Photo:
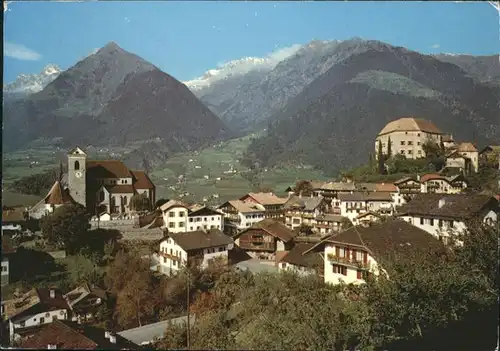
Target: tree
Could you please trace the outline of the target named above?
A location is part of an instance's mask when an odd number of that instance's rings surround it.
[[[82,255],[78,255],[74,256],[68,257],[65,263],[66,265],[66,269],[69,275],[69,280],[72,286],[84,283],[88,283],[99,284],[102,278],[102,275],[97,264],[90,259]]]
[[[392,156],[392,144],[390,136],[389,135],[388,140],[387,155],[387,159],[390,159]]]
[[[73,204],[71,205],[67,205],[56,208],[54,212],[44,217],[41,222],[42,234],[48,243],[55,245],[58,248],[67,250],[71,253],[78,251],[83,246],[86,241],[86,236],[90,227],[89,221],[89,217],[84,206],[77,204]]]
[[[298,227],[298,230],[299,234],[312,235],[313,233],[312,227],[303,223]]]
[[[45,195],[49,190],[54,183],[56,179],[57,169],[52,169],[46,172],[35,174],[25,177],[21,178],[17,180],[12,183],[11,188],[23,194],[36,195]]]
[[[352,227],[353,227],[353,223],[347,217],[343,217],[340,223],[341,230],[346,230]]]
[[[301,194],[304,196],[310,196],[313,192],[313,187],[310,181],[304,180],[299,180],[301,181],[297,181],[294,188],[294,192],[297,194]]]
[[[157,200],[155,204],[155,208],[158,208],[169,201],[168,199],[162,198],[158,200]]]
[[[135,211],[149,211],[151,208],[151,202],[149,198],[144,194],[135,194],[130,200],[130,209],[134,210]]]
[[[380,140],[379,139],[378,146],[378,152],[377,156],[378,166],[378,173],[380,174],[384,174],[385,172],[385,166],[384,161],[385,161],[383,152],[382,148],[382,144]]]

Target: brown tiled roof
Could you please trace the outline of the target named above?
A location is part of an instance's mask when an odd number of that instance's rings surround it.
[[[25,222],[24,212],[21,210],[5,210],[3,211],[2,212],[2,223],[12,223]]]
[[[67,191],[63,189],[63,188],[59,181],[56,181],[44,199],[45,204],[58,205],[69,204],[74,203],[74,201]]]
[[[247,203],[243,201],[239,200],[231,200],[227,202],[227,203],[234,207],[238,212],[245,213],[259,212],[263,212],[266,210],[258,207],[260,206],[251,203]],[[221,205],[224,206],[225,204]]]
[[[354,183],[350,182],[326,182],[328,183],[323,183],[319,188],[320,190],[335,191],[355,191],[356,187]]]
[[[121,161],[117,160],[90,160],[86,162],[87,171],[92,177],[99,178],[129,178],[133,176],[127,166]]]
[[[147,172],[136,170],[131,170],[134,179],[133,186],[137,189],[154,189],[155,187],[153,183],[149,177],[146,173]]]
[[[378,214],[374,212],[370,211],[363,213],[357,216],[356,218],[359,219],[363,218],[370,215],[380,218],[381,216]]]
[[[448,155],[447,153],[446,158],[450,158],[454,159],[458,158],[469,159],[468,157],[461,154],[456,150],[452,150]]]
[[[222,215],[223,214],[210,208],[204,206],[204,207],[196,209],[196,210],[189,213],[188,215],[189,217],[202,216],[203,216]]]
[[[242,231],[234,236],[236,238],[240,236],[245,232],[251,229],[260,229],[273,236],[285,242],[291,241],[296,235],[296,233],[290,229],[284,224],[273,219],[268,218],[254,224],[250,227]]]
[[[395,185],[399,185],[403,183],[405,183],[409,181],[419,182],[418,181],[418,180],[412,177],[404,177],[394,182]]]
[[[49,344],[56,345],[58,349],[97,349],[99,345],[78,331],[72,328],[67,324],[61,321],[57,320],[42,327],[40,331],[31,337],[21,343],[20,347],[24,349],[32,348],[33,349],[46,349]]]
[[[376,191],[381,192],[397,192],[397,190],[398,190],[396,185],[389,183],[376,183]]]
[[[424,251],[431,250],[444,250],[443,244],[433,236],[425,231],[402,220],[396,219],[373,225],[369,227],[358,226],[352,227],[342,232],[329,236],[309,250],[315,249],[323,247],[327,243],[340,243],[359,246],[365,248],[371,252],[376,260],[380,262],[389,259],[394,252],[412,250]]]
[[[115,185],[106,185],[105,188],[112,194],[134,194],[135,192],[134,186],[127,184],[119,184]]]
[[[314,252],[314,251],[303,254],[317,244],[311,243],[297,243],[285,256],[281,258],[280,262],[283,262],[298,266],[311,268],[315,268],[317,269],[323,267],[324,263],[323,259],[319,252]]]
[[[457,147],[456,151],[461,152],[477,152],[478,150],[472,143],[468,142],[463,142],[465,143],[460,143]]]
[[[265,206],[268,205],[280,205],[284,204],[287,200],[287,198],[281,198],[277,196],[273,193],[266,193],[262,192],[258,193],[249,193],[241,198],[239,199],[243,201],[248,197],[252,198],[259,203]]]
[[[430,174],[426,174],[422,176],[421,175],[420,182],[422,183],[426,182],[430,180],[436,180],[440,179],[445,180],[445,177],[439,174],[435,173],[428,173]]]
[[[370,192],[368,193],[356,192],[352,194],[339,194],[338,196],[339,200],[344,201],[392,201],[392,198],[390,193],[386,192]]]
[[[55,297],[53,298],[50,297],[50,290],[52,289],[46,288],[38,288],[36,290],[40,300],[40,303],[50,310],[57,309],[68,309],[70,308],[66,300],[60,290],[55,289]]]
[[[188,232],[174,233],[169,233],[168,236],[172,238],[180,247],[186,251],[195,250],[214,247],[228,245],[234,243],[233,239],[222,232],[218,229],[210,229],[205,232],[201,230]]]
[[[453,142],[454,140],[452,135],[448,134],[444,134],[442,137],[442,141],[445,142]]]
[[[10,319],[24,313],[32,308],[36,308],[40,312],[64,309],[68,310],[70,308],[67,302],[59,290],[55,289],[55,298],[50,297],[50,288],[39,288],[37,289],[33,289],[18,298],[4,301],[5,316]]]
[[[307,211],[313,211],[325,200],[321,197],[300,197],[296,195],[292,195],[285,204],[284,207],[286,209],[291,209],[295,208],[300,209]]]
[[[35,289],[31,289],[31,290],[27,292],[20,297],[2,301],[4,309],[5,318],[9,319],[13,318],[22,313],[26,311],[32,307],[40,303],[40,299]]]
[[[356,183],[355,185],[357,190],[362,191],[376,191],[376,187],[377,187],[376,183]]]
[[[477,194],[418,194],[408,203],[402,206],[398,210],[398,215],[417,215],[440,218],[453,219],[469,219],[481,214],[488,209],[493,209],[498,206],[498,202],[492,196]],[[439,204],[440,200],[445,200],[443,205],[440,209]]]
[[[404,117],[390,122],[382,129],[379,135],[381,135],[397,131],[418,131],[437,134],[441,134],[441,131],[435,126],[433,122],[423,119],[416,118],[410,117]]]
[[[173,207],[178,207],[189,208],[189,206],[185,203],[181,201],[172,199],[174,200],[170,200],[161,206],[160,205],[160,210],[162,211],[166,211]]]
[[[20,346],[23,349],[31,348],[36,349],[47,349],[49,344],[56,345],[58,349],[125,349],[136,350],[142,348],[119,335],[113,334],[116,338],[116,344],[111,343],[105,336],[105,330],[97,327],[79,325],[74,322],[58,320],[41,327],[37,333],[23,341]]]
[[[320,221],[328,221],[337,222],[341,222],[344,217],[340,215],[332,214],[324,214],[322,215],[317,217],[317,220]]]

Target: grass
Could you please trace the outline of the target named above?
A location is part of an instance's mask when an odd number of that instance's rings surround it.
[[[253,184],[241,175],[249,170],[238,161],[256,134],[246,136],[219,143],[201,150],[174,155],[163,164],[154,168],[150,175],[157,188],[157,198],[179,198],[185,193],[189,193],[184,199],[190,201],[202,202],[205,197],[208,201],[212,196],[211,202],[218,203],[231,199],[237,198],[253,190]],[[40,173],[46,170],[56,168],[59,160],[63,157],[66,150],[44,147],[4,154],[4,186],[7,186],[15,180],[36,173]],[[283,193],[286,187],[301,179],[326,179],[320,172],[306,168],[288,168],[264,170],[259,176],[261,187],[272,188],[278,193]],[[34,205],[41,197],[19,194],[5,189],[2,195],[5,205],[11,206],[22,205]],[[91,153],[93,158],[118,158],[125,150],[105,148],[101,149],[93,149]],[[180,176],[184,176],[182,182],[178,181]]]

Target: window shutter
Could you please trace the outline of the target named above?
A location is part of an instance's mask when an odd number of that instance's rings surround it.
[[[365,251],[363,254],[363,261],[366,265],[367,261],[367,254]]]
[[[357,279],[362,279],[362,272],[359,270],[357,270]]]
[[[339,257],[340,255],[340,250],[338,246],[336,246],[336,256]]]

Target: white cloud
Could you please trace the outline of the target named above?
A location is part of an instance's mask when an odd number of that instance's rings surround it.
[[[184,82],[189,87],[192,89],[199,89],[207,86],[216,81],[232,76],[242,75],[254,70],[263,69],[271,70],[280,62],[296,53],[302,46],[298,44],[294,44],[294,45],[276,50],[264,57],[247,57],[217,64],[217,68],[208,70],[203,76]]]
[[[39,60],[42,56],[38,53],[32,50],[21,44],[17,44],[8,42],[4,42],[4,54],[5,56],[20,60],[35,61]]]
[[[434,44],[430,46],[432,47],[430,48],[436,49],[440,48],[440,44]]]
[[[130,23],[131,22],[129,18],[128,17],[124,17],[124,20],[126,23]]]

